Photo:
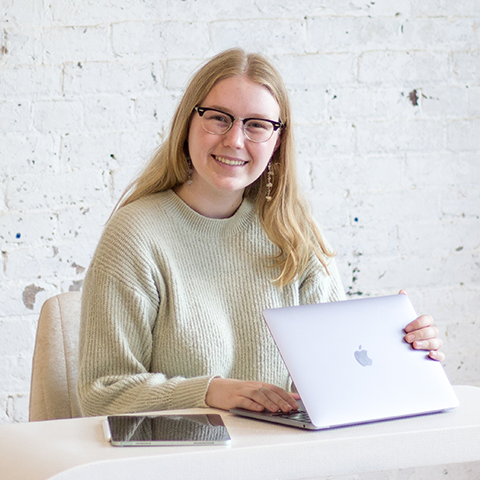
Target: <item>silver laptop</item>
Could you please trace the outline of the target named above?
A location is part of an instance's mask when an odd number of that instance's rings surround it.
[[[263,315],[299,394],[303,405],[300,410],[289,414],[263,412],[259,413],[241,409],[230,410],[235,414],[313,430],[319,430],[444,411],[458,406],[458,401],[441,364],[430,359],[427,352],[415,350],[403,340],[405,326],[417,316],[407,295],[398,295],[264,310]]]

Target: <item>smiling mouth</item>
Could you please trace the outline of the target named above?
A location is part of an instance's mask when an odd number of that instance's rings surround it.
[[[221,163],[232,166],[242,166],[248,163],[247,161],[234,160],[219,156],[214,156],[215,160]]]

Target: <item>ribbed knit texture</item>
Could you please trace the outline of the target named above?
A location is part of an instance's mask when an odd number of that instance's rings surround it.
[[[329,265],[330,277],[326,273],[321,264],[313,255],[304,275],[294,283],[281,289],[272,284],[272,280],[279,272],[266,267],[266,259],[277,251],[262,229],[253,204],[246,199],[234,215],[227,219],[209,219],[193,211],[172,191],[165,191],[137,201],[121,209],[108,224],[97,249],[86,277],[83,294],[80,352],[80,373],[78,389],[82,410],[85,415],[96,415],[205,406],[205,397],[210,380],[216,376],[273,383],[288,390],[292,383],[262,318],[262,309],[293,305],[333,301],[345,298],[334,262]]]

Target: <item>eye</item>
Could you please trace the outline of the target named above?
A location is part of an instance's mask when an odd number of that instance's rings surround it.
[[[230,118],[226,115],[218,112],[212,111],[207,111],[204,116],[205,120],[220,123],[230,124]]]
[[[269,123],[269,122],[257,119],[253,119],[246,122],[246,126],[247,130],[269,130],[272,128],[272,124]]]

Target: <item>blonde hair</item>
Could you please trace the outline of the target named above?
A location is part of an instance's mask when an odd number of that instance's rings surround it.
[[[119,200],[115,210],[146,196],[175,187],[187,181],[189,172],[187,139],[191,117],[195,106],[199,105],[217,83],[224,79],[235,76],[245,76],[252,81],[266,87],[278,102],[280,109],[280,119],[283,125],[280,135],[280,143],[270,162],[274,177],[273,186],[271,190],[271,201],[267,202],[266,195],[267,174],[263,174],[252,184],[245,189],[244,197],[254,200],[262,226],[268,237],[279,249],[279,253],[271,259],[271,268],[279,268],[280,274],[273,282],[280,287],[291,283],[302,274],[312,253],[316,255],[327,271],[328,257],[332,257],[334,253],[329,252],[309,212],[305,201],[299,193],[297,184],[291,108],[286,88],[279,74],[271,64],[258,54],[246,54],[242,49],[230,49],[219,54],[206,63],[192,78],[178,106],[173,118],[169,136],[159,147],[143,172],[127,189]]]

